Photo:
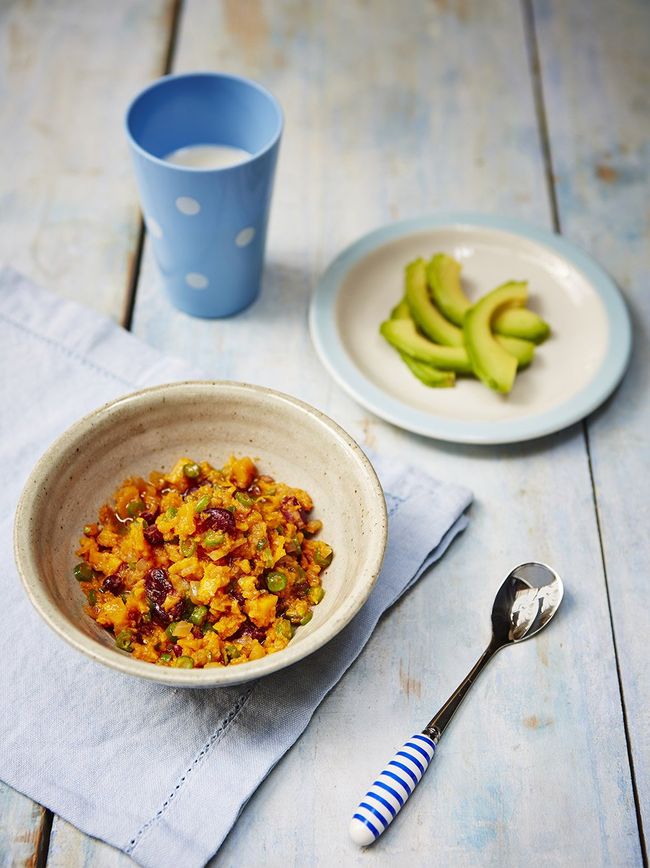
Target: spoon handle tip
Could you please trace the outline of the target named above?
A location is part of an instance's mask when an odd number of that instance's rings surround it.
[[[400,748],[378,776],[357,807],[351,821],[349,829],[351,839],[360,846],[367,846],[373,843],[389,825],[403,806],[421,779],[433,758],[436,746],[433,740],[423,733],[416,733]]]

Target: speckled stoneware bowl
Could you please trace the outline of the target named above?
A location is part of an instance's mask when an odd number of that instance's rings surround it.
[[[250,680],[289,666],[324,645],[348,623],[367,599],[381,567],[386,541],[386,511],[382,490],[373,468],[357,444],[329,418],[300,401],[269,389],[225,382],[186,382],[142,390],[102,407],[73,425],[41,458],[27,481],[18,506],[15,523],[15,551],[18,568],[30,600],[49,626],[80,652],[121,672],[180,687],[206,687],[230,685]],[[125,477],[170,467],[181,454],[219,466],[232,454],[253,456],[262,472],[310,492],[316,506],[313,515],[323,521],[322,538],[332,545],[336,556],[324,577],[325,596],[309,624],[299,629],[287,649],[259,660],[235,666],[191,670],[162,667],[136,659],[115,647],[114,640],[83,611],[85,599],[73,575],[74,553],[82,529]]]

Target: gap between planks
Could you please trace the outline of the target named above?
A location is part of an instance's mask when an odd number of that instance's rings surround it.
[[[123,327],[127,330],[131,328],[135,299],[140,273],[145,236],[145,228],[143,219],[141,214],[140,218],[138,232],[125,287],[125,302],[120,320]],[[178,33],[183,6],[183,0],[173,0],[171,9],[168,39],[161,75],[169,74],[173,65]],[[33,864],[33,868],[45,868],[48,859],[50,840],[54,815],[50,810],[44,808],[39,832],[36,844]]]
[[[545,104],[544,93],[533,5],[532,0],[522,0],[523,21],[525,30],[525,39],[530,69],[534,103],[537,117],[540,142],[544,163],[553,228],[556,233],[561,234],[561,221],[556,188],[551,141]],[[648,857],[641,809],[635,771],[624,691],[614,624],[598,502],[592,463],[588,423],[588,418],[580,422],[585,446],[595,519],[598,535],[600,556],[601,560],[620,698],[629,767],[640,845],[644,868],[648,868]]]
[[[141,213],[139,221],[138,235],[131,261],[127,281],[123,313],[120,321],[125,330],[131,330],[136,294],[140,276],[145,237],[145,227],[143,217]],[[166,75],[170,73],[173,67],[181,18],[183,9],[183,0],[173,0],[170,18],[168,41],[161,75]]]

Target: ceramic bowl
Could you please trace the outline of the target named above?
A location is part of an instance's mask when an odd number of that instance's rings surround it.
[[[30,600],[49,626],[72,646],[94,660],[130,675],[180,687],[211,687],[241,683],[289,666],[321,647],[343,629],[367,599],[380,570],[386,542],[386,512],[383,493],[374,470],[357,444],[335,423],[315,409],[291,397],[261,387],[223,382],[184,382],[142,390],[105,405],[77,422],[50,447],[30,474],[18,506],[15,523],[15,553],[19,572]],[[313,516],[323,521],[322,538],[332,545],[336,556],[324,577],[325,596],[308,625],[300,628],[286,649],[258,660],[235,666],[190,670],[162,667],[139,660],[116,648],[112,637],[83,612],[85,598],[73,576],[75,549],[84,524],[93,519],[124,477],[170,468],[178,457],[187,454],[220,467],[231,454],[248,455],[257,461],[260,471],[311,493],[315,506]]]

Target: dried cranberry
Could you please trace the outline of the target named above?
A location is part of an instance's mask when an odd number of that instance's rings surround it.
[[[192,635],[196,638],[202,638],[203,634],[201,630],[198,626],[194,626],[192,629]]]
[[[146,540],[153,546],[158,546],[164,544],[164,539],[163,535],[156,525],[149,525],[144,529],[143,533]]]
[[[199,481],[195,481],[190,485],[188,487],[182,494],[183,501],[191,494],[200,488],[203,483]]]
[[[114,574],[106,577],[102,584],[102,591],[109,592],[115,595],[119,595],[122,591],[124,586],[120,577]]]
[[[261,642],[266,638],[266,632],[258,628],[251,622],[246,622],[232,637],[232,639],[237,639],[245,637],[249,637],[254,640],[257,640]]]
[[[176,657],[180,657],[182,654],[182,649],[179,644],[175,644],[172,648],[173,652]]]
[[[152,603],[158,603],[161,607],[167,596],[173,589],[168,577],[167,571],[163,568],[153,568],[145,575],[145,587],[148,597]]]
[[[261,496],[262,492],[258,484],[254,483],[247,488],[247,493],[253,496],[253,497],[257,497]]]
[[[152,603],[150,609],[152,621],[160,626],[166,627],[173,621],[180,619],[182,614],[182,603],[179,602],[173,606],[170,610],[165,610],[160,603]]]
[[[152,603],[150,609],[152,620],[155,623],[161,626],[166,627],[172,620],[171,616],[157,603]]]
[[[305,516],[304,512],[301,508],[296,496],[288,496],[283,498],[280,505],[280,510],[286,519],[291,522],[299,528],[303,526],[305,522]]]
[[[206,528],[218,531],[229,532],[234,532],[236,528],[234,515],[225,508],[208,508],[201,514],[202,522]]]
[[[233,582],[229,587],[229,593],[238,603],[243,604],[245,599],[237,583]]]
[[[148,525],[154,522],[157,514],[157,510],[153,510],[145,511],[140,514],[140,518],[142,518]]]

